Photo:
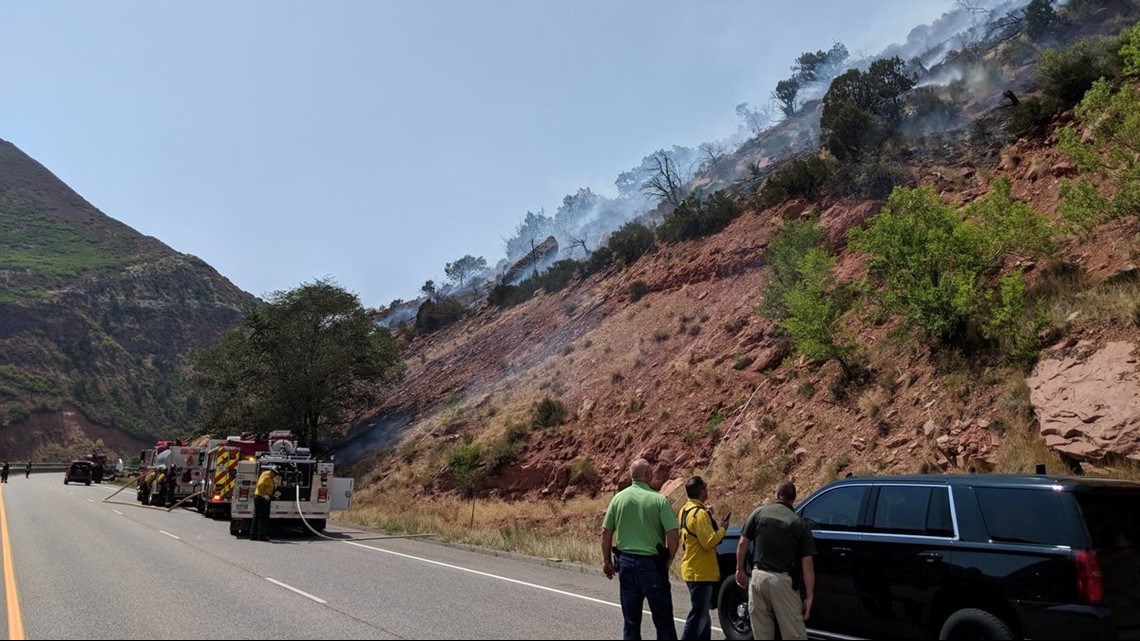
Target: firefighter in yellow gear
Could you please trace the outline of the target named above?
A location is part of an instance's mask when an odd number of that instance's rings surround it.
[[[269,541],[270,510],[271,500],[279,482],[280,474],[276,466],[269,465],[259,476],[254,492],[254,515],[250,531],[250,540]]]
[[[149,469],[146,474],[140,476],[138,491],[138,501],[144,505],[149,505],[151,493],[152,484],[156,476],[156,471],[153,469]]]

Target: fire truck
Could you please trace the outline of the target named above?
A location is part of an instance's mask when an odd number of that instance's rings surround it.
[[[197,483],[201,476],[199,453],[199,448],[189,446],[180,440],[156,442],[156,447],[142,452],[143,469],[140,471],[138,485],[138,501],[145,505],[169,506],[193,494]]]
[[[84,456],[83,458],[91,462],[92,474],[92,481],[96,483],[102,483],[104,476],[106,460],[106,455],[93,452],[92,453]]]
[[[279,482],[270,503],[270,521],[275,524],[294,524],[303,528],[302,521],[317,532],[322,532],[332,509],[348,509],[351,505],[353,478],[333,477],[333,462],[318,461],[307,448],[298,447],[296,440],[289,431],[270,432],[268,451],[252,458],[238,461],[230,506],[231,517],[230,533],[235,536],[249,533],[254,511],[254,493],[259,475],[271,465],[279,471]]]
[[[219,519],[229,518],[233,491],[239,460],[254,460],[258,454],[269,452],[269,438],[245,434],[220,439],[211,439],[201,454],[202,462],[202,474],[197,489],[201,492],[195,502],[195,507],[207,517]]]

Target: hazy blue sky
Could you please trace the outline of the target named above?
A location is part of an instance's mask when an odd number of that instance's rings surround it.
[[[198,255],[246,291],[259,295],[329,276],[373,306],[415,296],[426,279],[444,280],[443,265],[470,252],[493,264],[503,256],[502,242],[528,210],[554,212],[563,196],[585,186],[612,195],[614,178],[658,148],[722,138],[735,130],[735,104],[764,102],[799,53],[843,42],[852,53],[873,54],[954,6],[952,0],[747,0],[678,2],[670,0],[458,1],[197,1],[193,2],[6,0],[0,8],[0,137],[15,143],[107,214],[186,253]]]

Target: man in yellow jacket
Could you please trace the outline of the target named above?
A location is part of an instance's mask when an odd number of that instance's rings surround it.
[[[725,514],[719,526],[713,515],[712,506],[705,503],[708,499],[708,486],[700,476],[694,476],[686,482],[687,501],[680,511],[678,519],[684,551],[682,558],[681,575],[690,590],[691,610],[687,617],[681,639],[711,640],[711,624],[710,609],[713,597],[720,582],[720,575],[716,548],[725,536],[730,514]]]
[[[254,516],[250,530],[250,540],[269,541],[269,535],[271,501],[278,484],[279,472],[276,466],[270,464],[260,475],[256,484],[254,492]]]

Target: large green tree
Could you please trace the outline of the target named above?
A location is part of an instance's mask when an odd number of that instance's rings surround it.
[[[211,433],[292,429],[303,444],[318,449],[320,439],[352,422],[359,411],[374,403],[380,386],[400,380],[405,369],[395,342],[387,330],[375,325],[356,297],[329,280],[319,280],[288,291],[273,292],[268,303],[248,314],[242,325],[222,335],[214,346],[194,354],[192,382],[199,400],[196,430]]]
[[[914,86],[914,81],[906,75],[904,62],[897,57],[875,60],[866,72],[855,69],[849,70],[835,79],[824,97],[820,125],[828,150],[841,161],[857,160],[866,152],[876,150],[894,131],[900,120],[904,94]]]

